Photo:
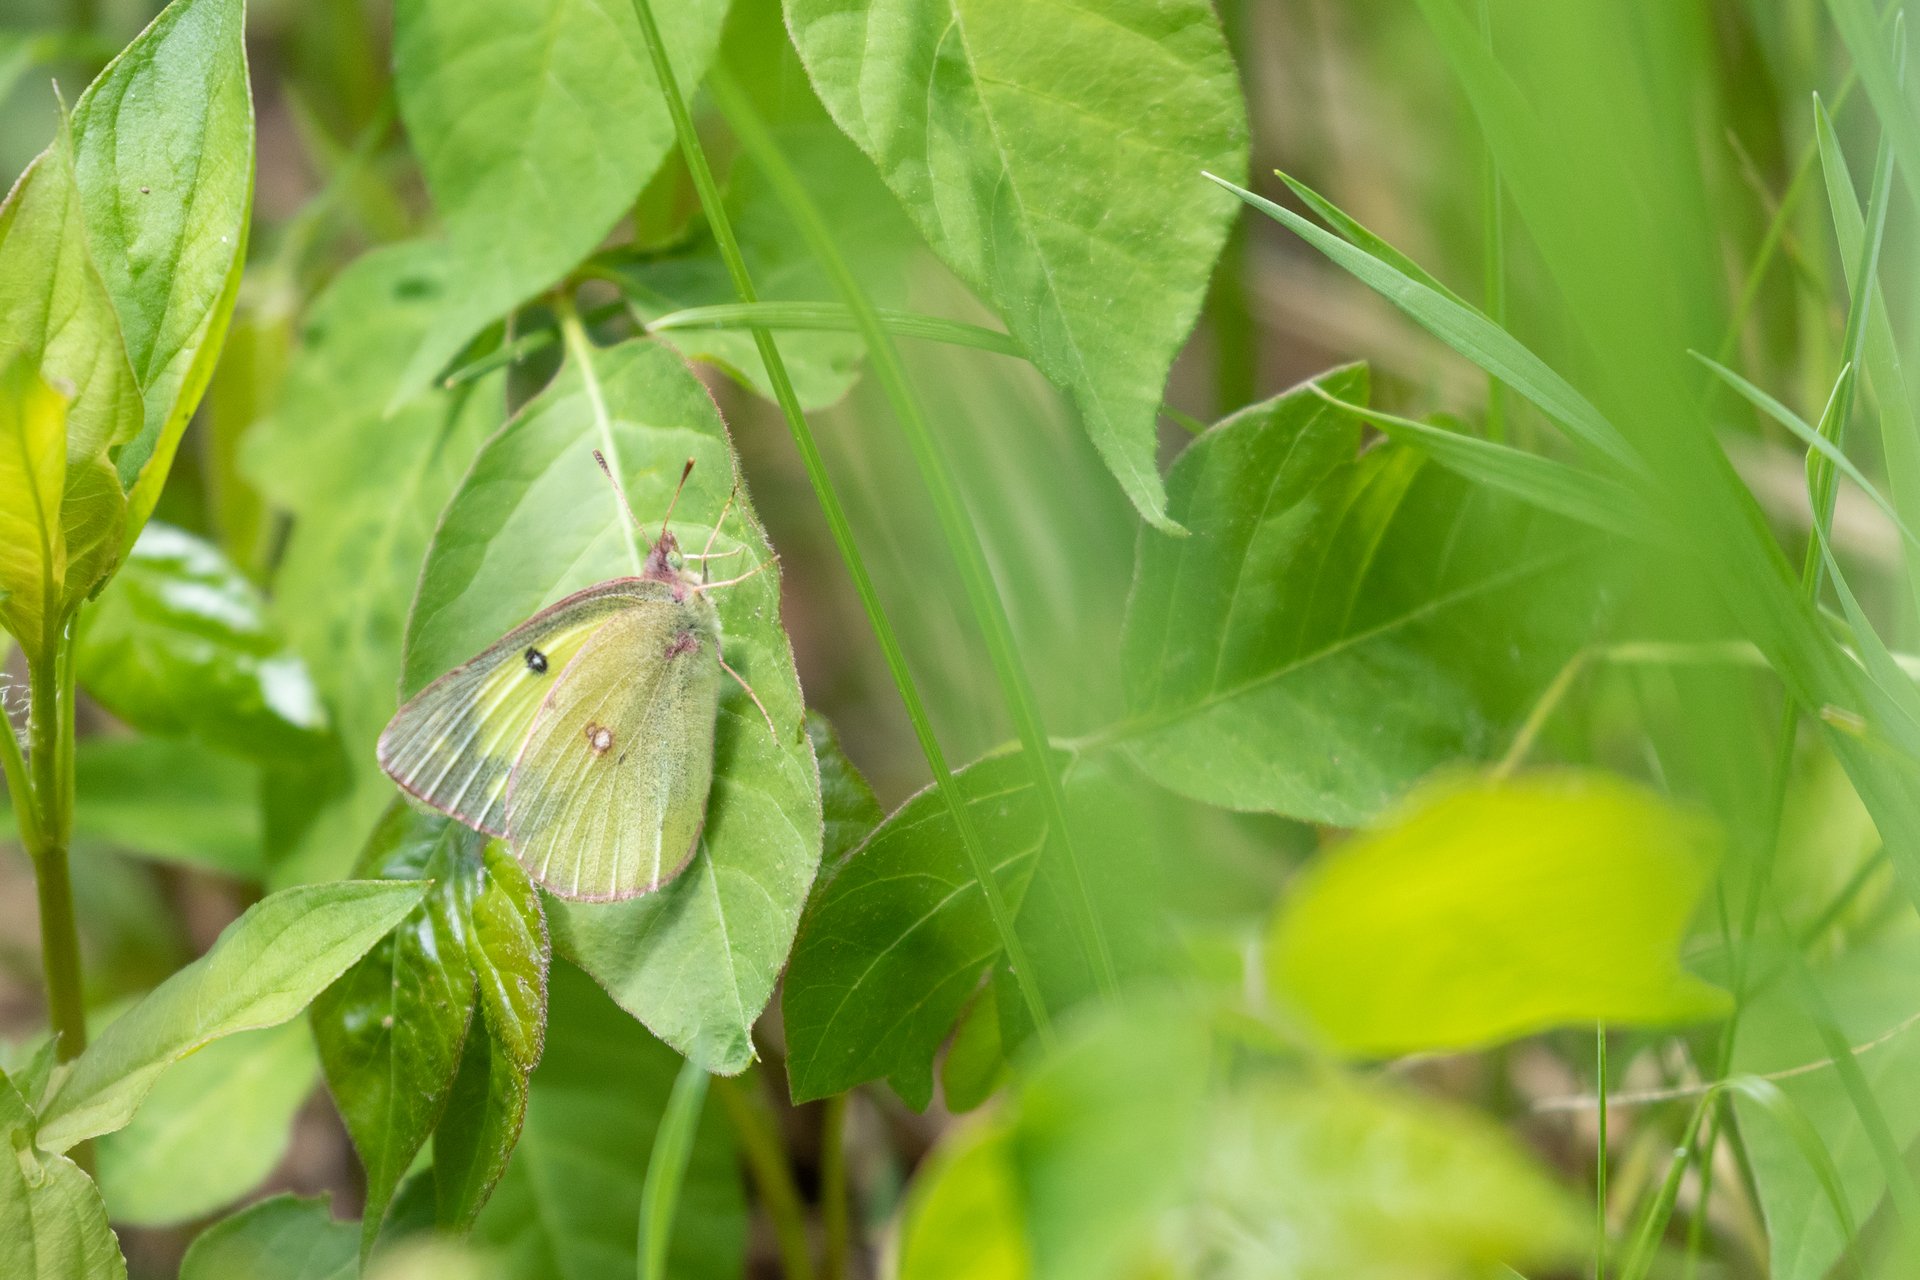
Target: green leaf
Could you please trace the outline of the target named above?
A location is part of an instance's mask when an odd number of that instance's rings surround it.
[[[253,115],[247,75],[243,0],[176,0],[99,75],[75,105],[72,120],[74,170],[94,260],[118,313],[127,353],[144,402],[142,427],[116,460],[131,507],[131,529],[137,531],[150,514],[192,412],[209,381],[236,298],[251,217],[253,186]]]
[[[788,1048],[788,1084],[795,1103],[825,1097],[884,1076],[916,1110],[926,1106],[932,1093],[932,1058],[989,965],[1001,954],[998,936],[943,797],[928,787],[896,811],[850,856],[830,870],[807,906],[783,988],[782,1013]],[[1032,788],[1032,772],[1017,753],[975,761],[955,774],[1009,906],[1018,911],[1046,832],[1039,798]]]
[[[194,744],[142,738],[90,736],[76,746],[75,840],[102,843],[126,851],[257,883],[264,875],[259,772],[227,755]]]
[[[1270,989],[1333,1045],[1346,1053],[1374,1056],[1479,1047],[1565,1024],[1670,1025],[1718,1018],[1729,1006],[1724,993],[1682,970],[1678,957],[1690,918],[1712,877],[1717,839],[1702,823],[1635,785],[1598,773],[1558,772],[1506,781],[1462,780],[1425,789],[1379,827],[1334,849],[1293,885],[1273,921],[1266,960]]]
[[[1886,1199],[1886,1172],[1837,1072],[1830,1066],[1797,1071],[1831,1056],[1811,1019],[1818,1016],[1790,983],[1780,983],[1759,995],[1740,1019],[1732,1061],[1734,1070],[1754,1074],[1795,1071],[1774,1084],[1813,1126],[1819,1146],[1830,1156],[1854,1221],[1865,1222]],[[1903,1149],[1920,1133],[1920,1101],[1905,1084],[1920,1067],[1920,1039],[1909,1027],[1915,1007],[1920,941],[1898,936],[1865,943],[1816,974],[1818,986],[1848,1045],[1873,1045],[1855,1056],[1897,1144]],[[1795,1133],[1745,1096],[1736,1098],[1736,1112],[1768,1231],[1771,1274],[1781,1280],[1809,1280],[1829,1274],[1839,1256],[1843,1238],[1824,1194],[1820,1169],[1809,1162]]]
[[[195,1239],[181,1263],[180,1280],[353,1280],[358,1275],[357,1224],[332,1219],[326,1197],[306,1199],[282,1194],[260,1202],[208,1228]]]
[[[846,755],[830,722],[817,712],[807,712],[806,729],[818,762],[823,822],[822,883],[831,878],[848,856],[866,840],[885,815],[866,779]]]
[[[469,931],[459,884],[479,858],[486,836],[397,799],[363,852],[356,873],[367,878],[426,881],[426,893],[412,912],[312,1002],[310,1017],[330,1091],[366,1171],[367,1187],[362,1240],[370,1248],[399,1184],[438,1123],[458,1070],[475,1003],[475,975],[468,959]]]
[[[835,231],[847,244],[860,246],[856,262],[862,280],[878,299],[897,303],[914,237],[901,218],[897,204],[875,179],[870,164],[835,131],[823,124],[780,131],[782,147]],[[799,303],[835,296],[830,280],[789,222],[783,204],[757,169],[743,158],[728,177],[727,212],[755,290],[764,304]],[[613,268],[637,318],[644,324],[693,307],[737,305],[737,291],[709,232],[703,234],[683,251],[670,256],[648,255]],[[779,347],[803,409],[825,408],[844,397],[855,381],[865,352],[850,315],[843,329],[783,332]],[[743,328],[677,328],[654,331],[688,358],[712,362],[767,399],[773,395],[751,333]]]
[[[247,758],[296,758],[313,755],[326,745],[327,721],[316,690],[301,659],[288,650],[267,617],[267,603],[257,588],[214,545],[173,526],[150,524],[140,535],[111,585],[84,616],[76,653],[80,684],[118,718],[149,734],[195,738]]]
[[[642,1196],[639,1242],[641,1280],[664,1280],[680,1191],[687,1174],[695,1134],[710,1077],[692,1061],[684,1062],[663,1110],[649,1158]]]
[[[405,397],[434,376],[481,328],[559,278],[587,256],[626,212],[674,142],[673,129],[630,0],[403,0],[395,12],[395,82],[402,118],[447,231],[454,286],[434,327],[412,350],[395,394]],[[659,8],[662,31],[678,81],[687,92],[698,84],[717,47],[727,0],[690,0]]]
[[[1005,1127],[990,1121],[953,1130],[916,1174],[901,1234],[899,1280],[1025,1280],[1034,1274]]]
[[[33,1115],[11,1082],[0,1076],[0,1137],[5,1137],[6,1153],[0,1160],[0,1272],[13,1280],[125,1280],[127,1271],[97,1188],[82,1170],[64,1156],[34,1149],[32,1138]]]
[[[27,360],[16,358],[0,374],[0,533],[0,623],[34,653],[41,649],[49,621],[57,618],[67,559],[65,532],[59,515],[65,488],[67,408],[64,398],[36,374]]]
[[[1232,207],[1206,187],[1201,172],[1244,173],[1247,129],[1232,59],[1211,6],[1201,0],[1127,0],[1123,3],[1029,5],[1007,0],[786,0],[788,26],[815,88],[840,127],[871,157],[939,256],[996,308],[1042,372],[1072,395],[1091,439],[1140,512],[1160,527],[1173,528],[1155,458],[1155,425],[1168,368],[1199,311],[1214,260],[1225,241]]]
[[[940,1076],[943,1105],[954,1114],[963,1114],[981,1106],[1005,1081],[1007,1064],[1001,1038],[996,984],[989,984],[981,990],[963,1012],[941,1063]]]
[[[474,1238],[499,1250],[506,1280],[631,1280],[637,1273],[636,1241],[644,1171],[681,1060],[611,1003],[579,970],[563,964],[554,968],[547,1052],[535,1074],[522,1141],[502,1181],[474,1227]],[[667,1273],[677,1280],[736,1280],[741,1273],[746,1224],[740,1174],[719,1108],[709,1105],[699,1125],[675,1223]]]
[[[272,416],[247,433],[242,468],[263,493],[297,516],[274,582],[273,616],[321,689],[351,769],[346,790],[330,801],[277,871],[278,884],[344,875],[393,795],[375,760],[374,742],[395,708],[407,608],[437,517],[483,441],[505,417],[500,381],[487,379],[451,395],[437,391],[417,398],[388,416],[384,407],[406,359],[437,312],[444,289],[445,254],[439,247],[412,242],[376,250],[352,263],[313,304]]]
[[[1391,444],[1360,453],[1358,424],[1315,392],[1363,404],[1367,371],[1355,365],[1235,414],[1192,441],[1170,474],[1171,513],[1199,536],[1178,541],[1142,537],[1121,647],[1130,716],[1117,735],[1135,762],[1159,783],[1198,800],[1343,826],[1364,823],[1436,765],[1491,753],[1583,637],[1592,608],[1567,568],[1582,546],[1564,527],[1427,465],[1418,451]]]
[[[67,421],[67,464],[73,469],[106,456],[107,450],[132,440],[141,430],[142,404],[113,303],[89,249],[79,190],[75,184],[71,137],[64,128],[54,144],[33,161],[0,208],[0,365],[22,356],[43,378],[59,382],[71,405]]]
[[[455,884],[460,916],[466,920],[466,958],[478,981],[480,1008],[490,1034],[523,1076],[533,1070],[541,1057],[544,1034],[550,949],[545,915],[537,888],[503,843],[490,840],[479,859],[463,859]]]
[[[1172,1258],[1191,1257],[1204,1248],[1221,1280],[1249,1280],[1280,1275],[1306,1280],[1385,1280],[1389,1277],[1446,1278],[1489,1275],[1496,1264],[1549,1269],[1576,1261],[1587,1237],[1578,1207],[1494,1124],[1452,1105],[1332,1077],[1316,1082],[1254,1081],[1218,1106],[1209,1129],[1207,1159],[1188,1214],[1179,1216],[1165,1238]]]
[[[432,1174],[436,1223],[447,1230],[466,1231],[483,1208],[506,1170],[521,1133],[529,1098],[529,1073],[516,1064],[486,1026],[471,1027],[434,1136]]]
[[[215,1039],[245,1030],[274,1026],[293,1017],[413,908],[422,894],[418,884],[347,881],[285,890],[261,900],[224,931],[210,952],[174,974],[110,1026],[77,1060],[44,1109],[37,1141],[56,1152],[124,1126],[167,1066]]]
[[[271,1174],[288,1151],[296,1115],[313,1092],[320,1070],[310,1032],[296,1019],[274,1028],[232,1036],[208,1045],[165,1071],[129,1125],[101,1140],[97,1149],[98,1180],[114,1221],[137,1226],[167,1226],[201,1219],[252,1191]]]
[[[638,340],[591,355],[587,368],[573,361],[546,391],[485,446],[443,515],[422,573],[407,645],[405,685],[411,690],[474,654],[543,606],[594,582],[637,571],[626,514],[590,456],[597,447],[617,469],[637,513],[662,512],[689,456],[697,462],[674,514],[684,542],[699,544],[733,488],[735,469],[725,428],[704,388],[673,351]],[[786,637],[778,624],[778,579],[768,571],[717,594],[726,660],[751,683],[780,731],[777,742],[744,690],[723,692],[715,748],[716,768],[701,852],[686,871],[657,894],[606,905],[549,903],[555,947],[590,971],[633,1015],[669,1043],[714,1071],[739,1072],[753,1059],[749,1028],[772,993],[819,858],[820,825],[817,773],[800,723],[803,706]],[[740,544],[746,551],[723,562],[731,574],[749,573],[772,556],[743,490],[717,551]]]

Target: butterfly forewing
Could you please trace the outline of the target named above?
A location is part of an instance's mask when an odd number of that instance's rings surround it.
[[[720,682],[718,624],[704,598],[649,601],[610,619],[582,647],[535,716],[507,787],[506,828],[513,849],[530,874],[549,891],[567,899],[610,900],[651,892],[672,879],[693,856],[704,820],[712,771],[713,738]]]
[[[513,630],[481,654],[432,683],[401,708],[380,737],[377,754],[382,767],[411,795],[471,826],[501,837],[507,834],[505,809],[508,774],[522,749],[538,708],[588,641],[614,618],[665,591],[657,584],[618,580],[600,584],[558,603]]]

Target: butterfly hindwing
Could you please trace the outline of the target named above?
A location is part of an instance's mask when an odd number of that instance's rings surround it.
[[[471,826],[498,836],[507,835],[505,811],[507,779],[539,708],[570,663],[610,621],[661,591],[660,585],[625,579],[599,584],[555,604],[513,630],[476,657],[433,682],[402,707],[381,735],[377,750],[380,764],[409,794]]]
[[[713,744],[720,683],[718,622],[708,601],[696,595],[681,601],[670,597],[640,604],[605,622],[581,648],[536,714],[507,786],[506,829],[515,853],[533,878],[561,898],[609,901],[650,892],[671,880],[692,858],[703,826],[713,766]]]

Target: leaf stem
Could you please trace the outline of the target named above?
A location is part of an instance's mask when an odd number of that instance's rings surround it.
[[[1050,1018],[979,834],[942,751],[894,630],[884,611],[770,330],[754,325],[754,340],[818,501],[865,610],[935,782],[959,832],[1003,948],[1013,966],[1025,1003],[1044,1042],[1051,1039]],[[752,303],[758,299],[686,103],[682,95],[649,0],[634,0],[636,14],[646,39],[656,75],[705,214],[741,302]]]
[[[758,1072],[751,1069],[739,1078],[713,1077],[712,1086],[732,1125],[775,1234],[785,1280],[813,1280],[814,1270],[801,1200],[791,1174],[787,1155],[760,1091]]]
[[[850,1093],[843,1092],[827,1098],[823,1106],[820,1162],[821,1202],[820,1209],[824,1232],[821,1280],[846,1280],[850,1254],[850,1190],[846,1160],[846,1128]]]
[[[667,1280],[668,1256],[677,1204],[691,1158],[693,1142],[707,1090],[708,1074],[690,1059],[682,1065],[664,1109],[649,1157],[643,1188],[639,1233],[639,1280]]]
[[[746,154],[759,166],[859,322],[875,372],[905,433],[947,544],[958,565],[973,617],[983,634],[1005,700],[1043,800],[1048,825],[1057,838],[1069,879],[1072,917],[1079,942],[1101,991],[1111,996],[1118,986],[1110,949],[1089,891],[1086,873],[1072,839],[1060,777],[1031,682],[1020,657],[1011,623],[992,577],[991,568],[947,462],[908,379],[896,347],[866,293],[845,260],[816,206],[744,95],[723,68],[710,73],[709,88]],[[1015,968],[1023,983],[1032,979]]]
[[[39,906],[45,986],[51,1026],[58,1038],[57,1059],[70,1061],[86,1047],[86,1033],[79,950],[68,863],[73,811],[73,739],[74,735],[72,633],[70,624],[50,627],[40,657],[29,655],[30,698],[29,737],[30,803],[36,810],[28,851],[34,864]]]

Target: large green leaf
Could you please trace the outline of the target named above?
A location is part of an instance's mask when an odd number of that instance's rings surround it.
[[[1564,1024],[1660,1025],[1713,1019],[1728,1009],[1726,995],[1680,968],[1679,953],[1692,914],[1712,877],[1717,850],[1711,829],[1643,789],[1603,774],[1567,772],[1532,775],[1508,782],[1470,780],[1436,785],[1417,795],[1384,824],[1328,853],[1289,890],[1272,925],[1266,968],[1273,993],[1341,1050],[1367,1055],[1473,1048]]]
[[[687,458],[697,460],[674,515],[684,543],[701,544],[734,485],[735,468],[724,426],[710,397],[676,354],[655,344],[639,341],[592,354],[589,368],[572,362],[551,386],[485,446],[444,515],[428,554],[410,625],[404,681],[411,690],[474,654],[539,608],[594,582],[638,571],[626,516],[591,455],[598,447],[623,477],[626,490],[641,518],[663,511]],[[744,690],[723,691],[715,749],[716,768],[701,852],[685,872],[659,893],[613,905],[551,904],[555,947],[584,966],[631,1012],[670,1044],[716,1071],[738,1072],[753,1059],[749,1028],[772,993],[818,861],[821,835],[817,772],[801,723],[803,706],[786,637],[778,624],[778,579],[768,571],[716,594],[726,660],[751,683],[778,727],[777,741]],[[723,562],[730,574],[749,573],[772,556],[743,490],[716,550],[745,549]],[[650,530],[631,531],[643,548]]]
[[[301,1199],[288,1194],[261,1201],[208,1228],[195,1239],[181,1263],[180,1280],[353,1280],[358,1275],[357,1224],[332,1219],[326,1198]]]
[[[274,584],[274,617],[312,674],[329,707],[350,768],[347,789],[328,803],[277,872],[278,883],[343,875],[391,800],[392,788],[375,764],[374,741],[395,708],[407,604],[439,512],[483,441],[505,416],[500,382],[491,379],[453,393],[425,393],[388,416],[385,407],[398,374],[445,297],[445,253],[437,246],[410,242],[377,250],[350,264],[315,303],[302,325],[300,342],[272,416],[248,433],[241,463],[250,481],[296,517]]]
[[[176,0],[113,60],[76,103],[72,119],[74,169],[93,257],[119,316],[128,356],[144,402],[143,426],[116,460],[136,531],[151,511],[188,421],[210,377],[235,302],[250,222],[253,187],[253,114],[246,67],[243,0]]]
[[[313,1001],[310,1017],[331,1093],[366,1172],[365,1240],[370,1245],[403,1178],[438,1123],[458,1070],[475,1003],[475,978],[468,956],[468,926],[457,885],[478,858],[487,837],[396,799],[362,855],[356,873],[369,878],[425,881],[427,893],[409,915]]]
[[[560,964],[554,968],[547,1051],[534,1080],[523,1137],[494,1196],[474,1225],[475,1238],[502,1250],[506,1280],[630,1280],[637,1272],[636,1246],[643,1180],[650,1149],[681,1061],[613,1005],[579,970]],[[698,1129],[676,1219],[667,1273],[677,1280],[733,1280],[741,1274],[746,1224],[740,1175],[727,1129],[716,1106],[709,1105]]]
[[[1782,982],[1763,992],[1740,1018],[1733,1058],[1734,1071],[1755,1074],[1794,1072],[1776,1085],[1810,1122],[1835,1167],[1855,1221],[1867,1222],[1886,1198],[1886,1171],[1836,1069],[1795,1070],[1831,1057],[1813,1019],[1822,1016],[1792,984]],[[1909,1025],[1920,994],[1920,941],[1907,935],[1873,942],[1844,955],[1815,976],[1821,996],[1848,1045],[1874,1045],[1855,1057],[1896,1143],[1905,1148],[1920,1132],[1920,1099],[1908,1085],[1920,1064],[1920,1034]],[[1841,1236],[1815,1167],[1810,1165],[1795,1139],[1767,1110],[1739,1095],[1734,1102],[1767,1229],[1771,1271],[1776,1280],[1814,1280],[1831,1272],[1840,1252]]]
[[[1490,753],[1587,630],[1575,583],[1562,573],[1579,544],[1560,526],[1423,462],[1420,452],[1391,444],[1358,454],[1359,427],[1307,386],[1236,413],[1192,442],[1170,475],[1171,513],[1196,533],[1179,541],[1142,536],[1122,645],[1131,717],[1120,737],[1137,763],[1161,784],[1205,802],[1346,826],[1366,821],[1428,771],[1445,762]],[[1357,366],[1325,374],[1318,383],[1341,401],[1365,400],[1366,370]]]
[[[50,1151],[63,1151],[77,1142],[122,1128],[167,1067],[212,1040],[241,1031],[276,1025],[291,1018],[410,911],[422,895],[418,884],[347,881],[285,890],[258,902],[226,929],[209,953],[177,972],[117,1020],[81,1054],[44,1109],[37,1141]]]
[[[795,1102],[825,1097],[885,1076],[911,1105],[924,1108],[931,1096],[933,1056],[1002,947],[945,801],[930,788],[908,801],[824,879],[807,907],[783,988],[782,1015],[787,1042],[789,1087]],[[1044,819],[1029,769],[1017,754],[991,757],[960,770],[955,776],[1010,908],[1018,910],[1045,838]]]
[[[0,1138],[6,1139],[6,1158],[0,1160],[0,1272],[13,1280],[125,1280],[127,1271],[97,1188],[79,1167],[62,1155],[36,1150],[32,1141],[33,1115],[12,1082],[0,1075]]]
[[[630,0],[402,0],[395,13],[395,78],[402,118],[446,227],[456,283],[435,326],[414,349],[399,386],[404,395],[432,378],[484,325],[556,280],[588,255],[627,211],[674,141],[672,125]],[[657,8],[662,34],[683,93],[698,85],[718,44],[727,0],[690,0]]]
[[[1094,443],[1143,516],[1170,528],[1165,492],[1155,464],[1155,424],[1167,371],[1199,310],[1215,257],[1223,244],[1233,208],[1201,177],[1203,170],[1235,177],[1244,173],[1247,129],[1233,62],[1211,6],[1203,0],[1131,0],[1034,5],[1011,0],[786,0],[787,23],[816,90],[841,128],[870,156],[938,254],[993,305],[1042,371],[1072,395]]]
[[[129,1225],[164,1226],[199,1220],[250,1192],[271,1174],[288,1151],[296,1114],[316,1088],[319,1067],[311,1035],[302,1021],[294,1020],[277,1027],[236,1035],[214,1042],[166,1070],[129,1125],[101,1140],[97,1148],[98,1179],[112,1219]]]
[[[116,716],[147,733],[195,738],[249,758],[312,756],[325,745],[327,722],[318,694],[302,660],[288,650],[267,617],[267,603],[256,587],[214,545],[173,526],[150,524],[143,530],[111,585],[84,615],[76,657],[81,685]]]

